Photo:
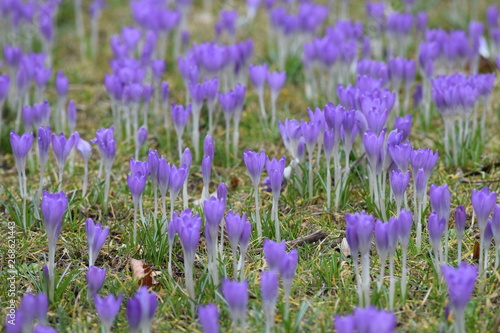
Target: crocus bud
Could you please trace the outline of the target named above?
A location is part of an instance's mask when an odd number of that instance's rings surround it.
[[[430,241],[433,247],[437,247],[440,246],[441,238],[443,234],[445,228],[445,224],[446,222],[444,219],[439,217],[438,213],[434,212],[433,211],[429,217],[428,226],[428,228]]]
[[[202,222],[199,214],[193,215],[190,209],[185,209],[178,218],[176,225],[177,232],[179,235],[186,259],[191,259],[191,262],[194,261],[195,252],[198,246],[200,235],[200,231]]]
[[[105,331],[110,332],[113,325],[114,320],[120,309],[123,297],[123,294],[121,294],[116,298],[112,293],[105,297],[102,297],[95,293],[94,298],[94,302],[96,310],[101,320],[102,324],[106,329]]]
[[[455,225],[457,238],[460,240],[463,238],[464,230],[465,232],[466,216],[466,211],[464,206],[462,205],[461,205],[456,208],[455,215]]]
[[[403,117],[397,117],[394,122],[394,128],[403,132],[403,136],[402,140],[404,141],[407,140],[410,134],[411,129],[412,125],[412,118],[411,114],[409,114]]]
[[[174,195],[177,195],[182,188],[183,185],[188,173],[188,168],[184,165],[178,168],[177,166],[173,165],[172,164],[170,171],[169,179],[169,183],[170,191],[176,194]]]
[[[148,153],[147,164],[148,169],[148,173],[150,174],[151,181],[154,187],[157,184],[158,180],[158,175],[159,157],[158,153],[156,150],[150,149]]]
[[[129,325],[130,331],[135,333],[141,331],[146,332],[150,332],[152,323],[157,306],[157,295],[153,292],[148,292],[147,287],[143,286],[137,292],[133,297],[128,300],[127,305],[127,317]]]
[[[148,133],[147,129],[145,126],[141,126],[137,131],[136,140],[138,147],[139,151],[142,146],[143,146],[147,139]]]
[[[276,93],[280,91],[284,84],[286,80],[286,72],[279,72],[276,71],[272,72],[268,72],[267,75],[267,80],[270,88],[272,92]]]
[[[265,238],[263,246],[264,255],[268,266],[271,271],[279,272],[280,268],[283,258],[286,253],[286,245],[285,241],[279,242],[275,242]]]
[[[103,245],[104,244],[109,233],[109,227],[106,227],[103,229],[100,223],[94,224],[93,220],[89,218],[86,221],[85,225],[87,237],[87,242],[89,250],[89,266],[93,266]]]
[[[70,100],[68,104],[68,106],[67,113],[68,113],[67,117],[70,130],[70,132],[74,132],[76,127],[77,117],[77,111],[75,102],[72,100]]]
[[[106,275],[106,269],[104,268],[101,269],[95,266],[90,266],[87,272],[86,278],[88,287],[88,292],[92,297],[97,294],[98,291],[100,290],[104,283]]]
[[[404,197],[404,194],[408,186],[410,179],[410,171],[402,172],[398,169],[397,171],[392,171],[390,176],[390,180],[391,186],[397,205],[400,207]]]
[[[215,149],[214,145],[214,141],[212,137],[213,136],[207,135],[204,140],[204,156],[209,156],[212,160],[213,162],[214,158]]]
[[[483,233],[486,226],[487,219],[495,208],[496,200],[496,192],[490,192],[489,187],[485,187],[479,191],[473,188],[472,195],[472,204],[478,220],[478,224],[480,228],[481,233]]]
[[[274,307],[277,297],[279,284],[277,272],[273,271],[265,271],[261,273],[260,285],[261,293],[264,305],[270,304]]]
[[[224,279],[222,286],[223,295],[228,305],[231,317],[234,322],[240,320],[244,322],[246,318],[246,313],[248,302],[249,297],[248,288],[248,281],[245,280],[241,282]]]
[[[401,209],[399,213],[398,220],[398,224],[397,228],[398,232],[399,240],[403,249],[407,249],[408,247],[411,232],[412,228],[412,215],[410,211],[409,210]]]
[[[286,163],[286,159],[283,155],[278,162],[275,157],[272,160],[268,158],[266,163],[266,167],[270,180],[270,185],[273,195],[280,193],[282,185],[283,179],[283,175]]]
[[[360,253],[365,254],[369,252],[371,245],[371,241],[375,224],[375,218],[371,215],[367,214],[363,211],[364,212],[351,214],[346,214],[346,218],[347,228],[350,229],[350,228],[354,229],[357,237],[358,247]]]
[[[241,215],[239,214],[234,214],[233,211],[228,211],[226,218],[226,231],[228,235],[229,240],[231,244],[231,247],[235,248],[239,245],[246,223],[246,214]]]
[[[203,182],[208,184],[210,180],[210,177],[212,169],[212,160],[210,156],[204,156],[202,160],[202,172]]]
[[[450,213],[450,192],[447,184],[439,186],[432,184],[430,188],[430,200],[431,206],[434,211],[438,213],[439,217],[448,221]]]
[[[62,218],[67,208],[68,204],[68,199],[64,192],[62,191],[58,193],[50,193],[44,190],[41,207],[42,213],[44,220],[47,235],[49,242],[49,247],[55,247],[62,225]]]
[[[247,149],[243,154],[244,161],[251,179],[254,186],[257,186],[260,181],[260,177],[263,169],[266,162],[266,155],[264,149],[259,153]]]
[[[206,223],[209,227],[210,233],[213,238],[217,237],[218,229],[220,223],[224,217],[225,201],[224,199],[218,199],[212,196],[210,198],[204,201],[203,210],[206,221]]]
[[[141,172],[137,172],[132,174],[127,174],[127,183],[129,187],[131,193],[134,200],[139,200],[140,196],[141,196],[145,186],[147,178],[147,174],[142,174]]]
[[[467,264],[463,261],[456,269],[449,265],[444,265],[441,267],[443,276],[446,282],[450,299],[450,302],[453,308],[459,310],[463,310],[469,301],[472,294],[478,273],[478,269],[476,266]]]
[[[26,157],[33,143],[34,137],[33,133],[24,133],[21,137],[14,131],[10,131],[10,140],[12,149],[15,159],[18,172],[25,171]]]
[[[64,168],[65,163],[68,156],[75,143],[75,135],[72,134],[66,141],[66,139],[63,133],[60,133],[58,137],[54,132],[52,135],[52,145],[53,149],[59,168]]]
[[[283,281],[283,284],[286,292],[290,291],[298,262],[298,251],[294,248],[289,251],[289,252],[284,254],[281,261],[279,269],[280,275]]]
[[[191,113],[191,104],[190,104],[186,107],[179,105],[172,104],[171,110],[171,114],[175,129],[179,137],[181,137],[183,133],[188,120]]]
[[[343,316],[335,315],[334,322],[334,326],[337,332],[340,333],[351,333],[355,331],[355,320],[353,315],[349,315]]]
[[[198,307],[198,319],[202,327],[204,333],[219,333],[219,315],[218,310],[216,305],[212,303],[206,304],[208,305]]]
[[[78,140],[76,140],[75,144],[75,148],[80,155],[85,164],[86,163],[87,163],[90,158],[92,154],[92,147],[89,142],[88,142],[83,139],[78,135]]]
[[[250,79],[251,80],[254,87],[257,91],[262,90],[265,83],[268,72],[267,64],[262,64],[264,65],[250,65],[249,69],[249,73]]]
[[[69,88],[69,81],[64,75],[63,71],[58,71],[56,75],[55,82],[56,89],[58,94],[60,97],[64,97],[67,95]]]
[[[158,162],[158,185],[160,192],[161,196],[165,196],[169,185],[170,167],[170,165],[165,159],[162,155]]]
[[[224,184],[226,183],[219,183],[217,189],[217,198],[222,199],[226,202],[227,200],[227,186]]]

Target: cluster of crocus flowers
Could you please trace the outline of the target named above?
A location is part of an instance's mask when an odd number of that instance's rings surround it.
[[[285,320],[288,320],[289,314],[289,307],[292,285],[293,287],[293,280],[298,262],[298,251],[294,248],[287,252],[286,249],[286,241],[276,242],[266,239],[263,246],[264,254],[269,271],[280,275],[285,296],[285,311],[284,316]],[[270,314],[274,313],[274,309],[269,309],[269,306],[275,304],[276,299],[272,299],[272,293],[269,295],[263,295],[263,299],[265,310],[271,310]],[[267,326],[271,326],[275,316],[266,316],[266,321],[272,321],[265,324]],[[266,289],[270,287],[270,285],[266,285],[262,286],[262,276],[261,278],[261,287]],[[272,281],[266,281],[265,278],[264,283],[268,282],[272,285]],[[277,294],[277,290],[274,290],[274,294]],[[271,304],[266,304],[267,301]],[[266,277],[272,279],[272,277]]]
[[[394,313],[384,310],[379,310],[373,306],[369,306],[364,308],[356,308],[353,313],[354,314],[343,316],[335,315],[334,320],[334,326],[338,333],[352,333],[357,332],[362,333],[377,332],[392,333],[396,332],[397,321]]]
[[[286,72],[277,72],[279,71],[270,72],[266,63],[262,65],[251,65],[249,68],[249,76],[256,91],[259,99],[259,104],[262,116],[265,121],[267,121],[267,114],[264,102],[264,88],[266,81],[269,85],[271,92],[271,105],[272,109],[271,124],[272,127],[276,122],[276,102],[280,92],[286,80]]]
[[[25,293],[22,298],[19,306],[15,310],[11,311],[6,315],[5,324],[5,332],[48,332],[46,333],[56,332],[54,328],[48,325],[47,313],[48,311],[49,301],[47,297],[44,293],[39,293],[36,295],[29,293]]]

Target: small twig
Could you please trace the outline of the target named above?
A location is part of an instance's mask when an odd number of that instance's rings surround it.
[[[472,183],[476,184],[491,183],[500,182],[500,179],[482,180],[468,180],[463,178],[459,180],[461,181],[459,182],[464,183]]]

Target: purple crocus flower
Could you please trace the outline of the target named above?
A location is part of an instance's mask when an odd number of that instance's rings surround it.
[[[355,332],[356,322],[355,324],[355,319],[353,315],[349,315],[343,316],[335,315],[334,320],[334,327],[338,333],[351,333]]]
[[[224,216],[225,204],[225,199],[218,199],[212,195],[209,199],[205,200],[203,206],[203,210],[206,221],[206,226],[207,224],[211,240],[213,241],[217,240],[218,234],[219,226]]]
[[[212,303],[206,304],[208,305],[198,307],[198,319],[202,327],[203,333],[219,333],[219,314],[218,310],[217,305]]]
[[[471,198],[473,207],[477,217],[481,233],[484,233],[484,228],[485,230],[487,220],[493,211],[495,207],[497,196],[495,192],[491,192],[488,187],[485,187],[480,190],[473,189]]]
[[[368,129],[363,136],[363,142],[370,167],[370,169],[374,175],[381,171],[382,155],[382,151],[385,139],[385,129],[378,135],[374,132]]]
[[[95,266],[90,266],[87,272],[86,277],[88,289],[88,293],[89,297],[94,297],[101,288],[103,285],[105,280],[106,274],[106,269],[104,268],[99,268]]]
[[[148,131],[146,127],[145,126],[141,126],[138,130],[136,136],[136,154],[135,158],[138,159],[138,154],[141,148],[145,143],[147,139],[148,133]]]
[[[170,192],[175,194],[176,197],[177,195],[182,188],[182,187],[187,176],[188,170],[186,165],[183,165],[179,167],[172,165],[170,171],[169,180],[169,184]]]
[[[397,211],[399,211],[404,197],[404,194],[408,186],[410,179],[410,171],[403,172],[399,169],[396,171],[391,171],[390,178],[391,186],[397,206],[398,207]]]
[[[403,134],[402,141],[403,141],[407,140],[410,134],[411,129],[412,125],[412,118],[411,114],[409,114],[403,117],[397,117],[394,122],[394,128],[398,130],[403,132]]]
[[[265,315],[266,319],[266,331],[271,332],[274,321],[276,303],[278,292],[279,282],[277,273],[273,271],[264,271],[261,275],[260,283],[260,287],[263,305]]]
[[[268,73],[268,69],[267,64],[262,64],[264,65],[250,65],[249,70],[249,76],[251,81],[254,86],[254,87],[258,92],[263,89]]]
[[[430,201],[433,211],[437,212],[440,219],[445,219],[445,221],[448,221],[450,213],[450,197],[451,195],[447,184],[439,186],[432,184],[430,188]]]
[[[456,208],[455,215],[455,222],[456,234],[459,241],[460,242],[461,242],[465,230],[466,220],[466,213],[465,208],[462,204]]]
[[[451,305],[451,306],[454,311],[454,318],[456,331],[459,331],[465,327],[465,317],[464,310],[472,295],[478,274],[478,269],[476,266],[467,264],[463,262],[456,268],[451,267],[453,266],[445,265],[441,266],[442,274],[446,282]]]
[[[56,89],[58,94],[60,97],[64,97],[67,95],[69,88],[69,81],[65,76],[63,72],[64,71],[58,71],[56,75],[55,82]]]
[[[158,302],[156,293],[152,292],[148,292],[148,287],[142,286],[132,298],[127,301],[127,315],[130,331],[136,333],[140,331],[149,333],[157,307]]]
[[[10,131],[10,140],[12,149],[15,159],[16,163],[16,167],[19,173],[24,172],[25,168],[26,161],[26,157],[33,143],[34,137],[33,133],[25,133],[20,136],[14,131]]]
[[[270,180],[270,184],[273,194],[280,194],[283,178],[283,173],[285,168],[286,160],[285,156],[282,156],[278,161],[274,157],[271,161],[270,157],[266,162],[266,167]]]
[[[264,239],[263,250],[267,265],[271,271],[279,272],[283,257],[286,252],[286,245],[285,241],[277,242],[272,241],[268,239]]]
[[[246,314],[249,296],[248,289],[248,281],[246,280],[242,281],[242,282],[224,279],[222,286],[222,292],[225,299],[228,305],[229,311],[232,319],[236,326],[238,321],[240,321],[243,328],[246,324]]]
[[[102,297],[95,293],[94,298],[94,302],[96,310],[101,320],[103,326],[106,332],[110,332],[117,314],[119,312],[123,297],[123,294],[121,294],[116,298],[112,293],[105,297]]]
[[[77,110],[75,102],[72,100],[70,100],[68,104],[67,113],[69,128],[70,132],[74,132],[76,127],[77,115]]]
[[[244,161],[251,179],[255,188],[260,181],[260,177],[263,169],[266,163],[266,155],[264,149],[259,153],[247,149],[243,154]]]
[[[215,147],[213,138],[209,135],[207,135],[204,140],[204,146],[203,144],[204,152],[204,156],[208,156],[210,157],[212,161],[214,161]]]
[[[71,135],[66,141],[66,139],[63,133],[60,133],[58,137],[54,132],[52,135],[52,145],[54,152],[59,168],[64,168],[64,165],[69,154],[75,143],[75,136]]]
[[[86,221],[85,225],[87,237],[87,242],[89,250],[89,266],[93,266],[103,245],[104,244],[109,233],[109,227],[102,228],[102,226],[100,223],[94,224],[93,220],[89,218]]]
[[[67,208],[68,204],[68,199],[64,192],[62,191],[58,193],[51,193],[44,191],[41,207],[42,213],[44,220],[47,235],[49,242],[49,249],[55,249],[56,244],[62,225],[62,218]]]
[[[271,92],[272,114],[272,124],[274,124],[276,120],[276,102],[280,92],[286,80],[286,72],[279,72],[273,71],[275,72],[268,72],[267,75],[267,81],[268,81]]]
[[[137,171],[137,172],[129,174],[127,174],[127,183],[131,192],[133,199],[138,202],[141,196],[145,186],[148,174]]]

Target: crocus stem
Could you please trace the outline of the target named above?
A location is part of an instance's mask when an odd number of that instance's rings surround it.
[[[200,110],[198,109],[193,112],[192,115],[193,122],[192,127],[192,144],[194,147],[196,161],[199,161],[200,157],[199,140],[200,134],[199,130],[199,126]]]
[[[330,162],[330,158],[328,157],[326,157],[326,166],[327,170],[326,179],[327,197],[327,209],[330,209],[331,207],[331,177]]]
[[[44,163],[40,163],[40,180],[36,200],[37,204],[37,206],[40,201],[42,196],[43,188],[43,182],[45,167],[46,164]]]
[[[171,278],[173,276],[172,267],[172,256],[173,244],[169,242],[169,246],[168,263],[168,273]]]
[[[230,118],[228,117],[226,117],[226,133],[225,140],[226,158],[226,166],[229,167],[229,163],[230,145],[229,147],[230,139]]]
[[[364,301],[364,305],[367,306],[370,304],[370,274],[369,276],[370,264],[369,253],[367,252],[362,254],[362,281],[363,289]]]
[[[287,321],[288,321],[289,315],[290,303],[291,283],[291,281],[289,281],[283,280],[283,286],[285,297],[285,309],[284,320]]]
[[[489,248],[487,247],[485,247],[484,250],[484,271],[487,271],[488,264],[489,250],[488,252]]]
[[[407,278],[407,250],[408,249],[404,248],[402,250],[402,267],[401,286],[401,291],[403,302],[406,298]]]
[[[311,149],[308,154],[309,159],[308,168],[308,185],[309,195],[309,199],[312,199],[313,195],[313,152]]]
[[[182,157],[182,148],[183,144],[182,137],[178,135],[178,141],[177,139],[178,147],[179,159],[183,158]]]
[[[275,126],[274,125],[276,122],[277,115],[276,114],[276,105],[277,95],[276,93],[272,91],[271,94],[271,101],[272,111],[271,126]]]
[[[378,290],[380,293],[381,286],[382,286],[385,274],[385,271],[386,257],[382,258],[380,258],[380,274],[378,284]]]
[[[454,316],[454,321],[455,333],[465,333],[465,320],[464,309],[461,309],[453,308]]]
[[[495,268],[498,268],[499,264],[499,260],[500,260],[499,256],[500,254],[499,247],[497,244],[495,247]]]
[[[458,253],[457,255],[458,265],[460,265],[462,260],[462,239],[461,237],[457,239],[458,247]]]
[[[158,187],[156,182],[154,182],[152,188],[153,186],[154,200],[154,221],[156,225],[156,223],[158,212]]]
[[[193,315],[194,318],[195,315],[195,304],[194,306],[195,293],[193,275],[193,262],[187,258],[191,257],[193,257],[186,253],[184,253],[184,266],[185,270],[186,288],[188,292],[190,305],[191,307],[191,311]]]
[[[420,207],[420,203],[417,203],[417,227],[416,246],[417,248],[420,252],[421,247],[422,231],[421,212]]]
[[[111,172],[110,170],[106,170],[105,177],[105,184],[104,203],[104,210],[107,211],[107,206],[109,193],[110,187],[110,180]]]
[[[55,266],[55,245],[53,241],[49,238],[49,259],[48,263],[49,277],[49,298],[52,302],[54,299],[54,292],[55,274],[55,270],[54,272]]]
[[[188,207],[188,192],[187,187],[188,177],[186,177],[186,178],[183,185],[183,193],[182,191],[183,197],[183,205],[184,209],[187,209]]]
[[[354,269],[356,279],[357,289],[358,299],[358,303],[359,307],[362,307],[362,296],[360,276],[359,272],[358,253],[356,252],[357,253],[352,253],[352,258]]]
[[[484,260],[483,256],[484,252],[483,235],[484,234],[481,230],[480,233],[480,250],[478,270],[478,274],[480,277],[483,271],[483,260]]]
[[[59,183],[58,187],[58,191],[61,191],[62,190],[63,174],[64,170],[64,166],[59,166],[59,174],[58,179]]]
[[[395,255],[391,254],[389,260],[390,287],[389,288],[389,308],[392,309],[394,308],[395,285],[394,270],[394,256]]]
[[[88,183],[88,161],[84,161],[84,176],[82,190],[82,197],[85,197],[87,191]]]
[[[264,309],[266,321],[265,332],[267,333],[271,333],[273,328],[275,313],[275,302],[271,302],[267,301],[269,302],[264,302]]]
[[[225,259],[224,258],[224,230],[225,222],[224,217],[221,221],[220,226],[220,235],[219,254],[221,260]]]
[[[231,244],[231,248],[233,257],[233,277],[236,281],[237,277],[238,264],[237,251],[237,247],[232,245]]]
[[[133,236],[133,244],[135,247],[137,236],[137,214],[138,206],[139,204],[137,199],[135,198],[133,199],[134,203],[134,219]]]
[[[255,210],[256,222],[257,230],[259,239],[262,239],[262,226],[260,218],[259,196],[258,187],[258,183],[256,184],[254,184],[254,193],[256,212]]]
[[[259,104],[262,116],[264,120],[267,120],[267,115],[265,110],[264,103],[263,88],[262,88],[257,91],[257,92],[259,100]]]
[[[278,204],[279,196],[277,195],[273,195],[272,215],[272,219],[274,220],[275,224],[275,235],[278,242],[282,241],[281,240],[280,231],[280,225],[278,217]]]
[[[170,193],[170,219],[174,218],[173,217],[174,210],[175,206],[175,202],[177,194],[175,193],[171,190]]]

